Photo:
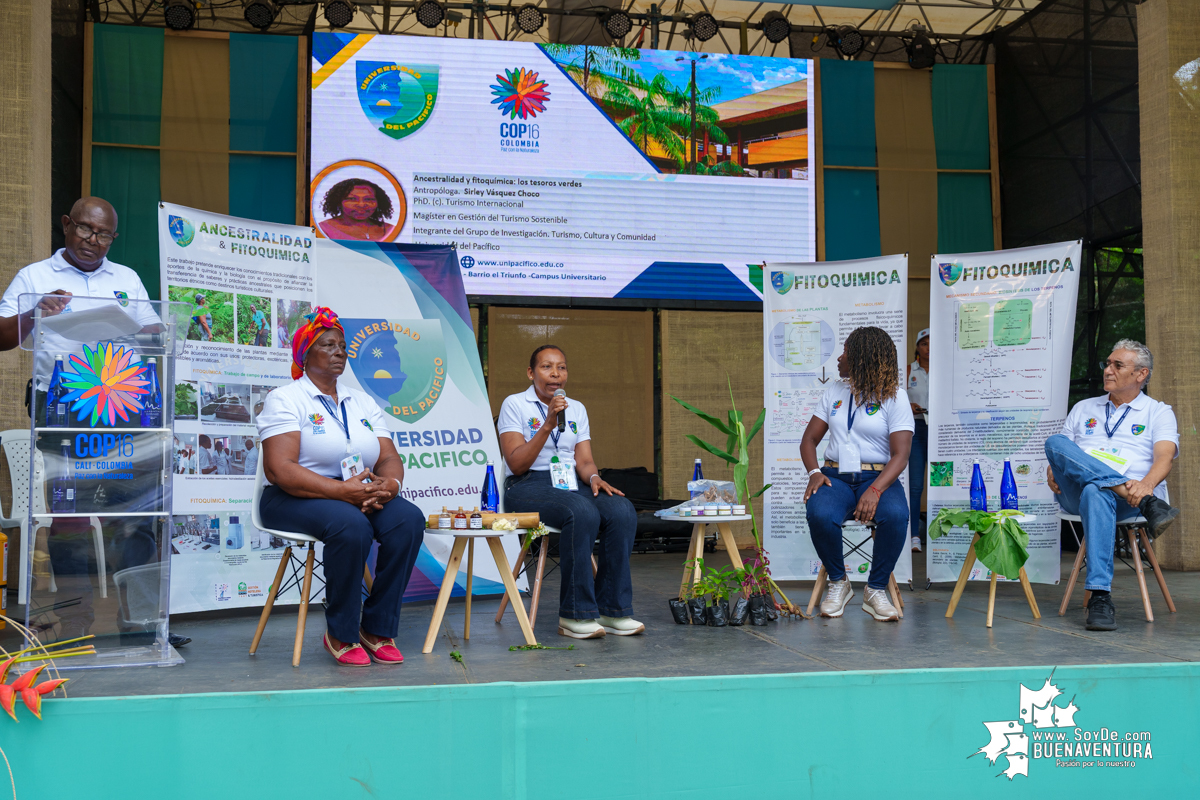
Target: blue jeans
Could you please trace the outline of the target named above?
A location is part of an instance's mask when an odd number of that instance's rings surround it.
[[[323,560],[326,589],[326,621],[329,634],[346,644],[359,642],[359,629],[378,637],[395,638],[399,629],[399,617],[403,595],[416,561],[423,540],[426,518],[413,503],[398,497],[386,503],[381,510],[368,515],[355,506],[339,500],[298,498],[275,486],[266,486],[260,502],[260,513],[265,526],[279,530],[303,532],[318,538],[324,545]],[[363,573],[374,539],[380,542],[372,590],[364,604],[362,597]]]
[[[909,462],[909,482],[910,536],[918,538],[923,544],[926,540],[926,527],[921,525],[920,505],[927,475],[928,425],[920,415],[915,416],[915,429],[912,440]]]
[[[630,500],[618,495],[610,496],[603,492],[594,497],[591,490],[583,487],[574,492],[553,488],[549,471],[531,471],[523,475],[511,476],[506,480],[505,507],[511,511],[538,512],[543,523],[560,529],[559,545],[561,581],[559,616],[570,619],[593,619],[598,616],[623,617],[632,615],[632,585],[629,562],[637,527],[637,515]],[[598,571],[593,579],[590,555],[599,536]]]
[[[842,531],[843,522],[853,514],[859,500],[879,475],[878,471],[844,474],[831,467],[825,467],[820,471],[831,480],[831,486],[823,486],[810,497],[806,507],[806,516],[814,546],[826,570],[829,581],[841,581],[845,576],[845,566]],[[879,500],[875,514],[876,527],[873,547],[872,566],[867,583],[870,588],[883,590],[907,541],[908,527],[908,509],[901,483],[897,480],[884,490]]]
[[[1086,540],[1087,578],[1085,588],[1092,591],[1098,590],[1109,591],[1114,571],[1114,551],[1117,521],[1133,518],[1138,515],[1139,511],[1107,488],[1123,485],[1128,479],[1087,454],[1069,438],[1060,434],[1049,437],[1045,444],[1045,452],[1053,471],[1054,478],[1063,492],[1055,496],[1064,512],[1081,516]]]

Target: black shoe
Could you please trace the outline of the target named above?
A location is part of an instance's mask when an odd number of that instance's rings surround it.
[[[1180,514],[1180,510],[1171,506],[1157,497],[1150,495],[1143,499],[1139,507],[1140,514],[1147,520],[1151,538],[1156,538],[1166,531]]]
[[[171,646],[176,648],[181,647],[191,642],[191,638],[172,633],[169,636],[169,643]]]
[[[1088,603],[1087,610],[1086,629],[1092,631],[1115,631],[1117,627],[1115,620],[1115,608],[1109,592],[1094,592]]]

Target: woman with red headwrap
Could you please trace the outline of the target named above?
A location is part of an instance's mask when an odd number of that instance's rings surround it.
[[[389,434],[385,416],[371,397],[340,379],[348,361],[344,333],[336,313],[319,306],[293,336],[292,384],[272,390],[256,420],[263,449],[263,470],[267,483],[260,502],[261,518],[267,527],[310,534],[324,543],[327,630],[322,643],[340,665],[366,667],[373,661],[390,665],[404,660],[393,639],[398,633],[401,601],[423,539],[425,519],[417,507],[399,496],[405,468]],[[376,574],[370,595],[364,604],[361,595],[362,574],[374,540],[379,542]]]

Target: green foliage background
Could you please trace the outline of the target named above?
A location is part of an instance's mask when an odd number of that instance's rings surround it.
[[[272,335],[270,297],[238,294],[236,302],[237,308],[237,340],[239,344],[253,345],[256,333],[253,321],[253,313],[249,307],[253,304],[267,316],[267,323],[268,343]]]
[[[290,337],[302,323],[304,315],[312,312],[311,304],[305,301],[287,300],[281,298],[277,302],[275,327],[278,327],[280,319],[284,321],[289,335],[289,342],[287,346],[290,346]],[[278,334],[273,332],[273,342],[279,347]]]
[[[233,343],[235,331],[234,310],[234,293],[190,287],[176,286],[168,286],[168,300],[188,303],[190,307],[195,305],[195,294],[200,293],[205,294],[207,305],[213,318],[212,329],[212,342]],[[197,341],[201,339],[201,329],[198,322],[192,321],[186,339]]]

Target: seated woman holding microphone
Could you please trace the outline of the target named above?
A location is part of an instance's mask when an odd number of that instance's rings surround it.
[[[393,639],[398,633],[401,601],[423,540],[425,517],[417,507],[399,496],[405,469],[389,435],[386,420],[378,405],[365,393],[339,380],[348,363],[344,333],[336,313],[319,306],[292,337],[292,384],[273,389],[257,419],[266,485],[259,504],[262,522],[270,528],[312,535],[324,543],[327,630],[322,644],[340,665],[366,667],[373,661],[393,665],[404,660]],[[374,540],[380,543],[373,586],[365,604],[362,599],[362,574]]]
[[[641,634],[645,626],[632,618],[632,586],[629,561],[637,525],[633,504],[600,477],[591,452],[588,416],[583,404],[565,397],[567,378],[566,356],[560,348],[547,344],[533,351],[527,373],[532,385],[525,391],[505,398],[497,421],[501,450],[510,471],[505,487],[505,502],[507,509],[539,513],[542,521],[561,530],[559,542],[561,583],[558,633],[564,636],[581,639]],[[591,553],[598,535],[600,543],[597,572],[593,579]],[[578,488],[569,487],[573,477]]]
[[[819,608],[822,617],[840,617],[853,594],[843,555],[842,524],[851,514],[856,522],[876,522],[872,566],[864,593],[863,610],[879,621],[896,621],[899,617],[886,592],[889,578],[908,539],[908,507],[901,484],[897,480],[907,467],[914,428],[913,413],[905,390],[900,388],[896,347],[888,333],[877,327],[861,327],[851,332],[837,361],[840,379],[827,388],[803,435],[800,450],[809,479],[804,498],[811,539],[828,575],[828,590]],[[817,466],[816,447],[828,431],[830,435],[823,468]]]

